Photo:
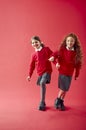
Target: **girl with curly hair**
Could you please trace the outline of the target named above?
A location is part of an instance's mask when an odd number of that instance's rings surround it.
[[[56,109],[65,110],[64,101],[64,99],[68,90],[69,90],[73,74],[75,71],[75,80],[77,79],[80,73],[80,71],[82,64],[82,51],[80,42],[78,38],[74,33],[71,33],[66,36],[65,37],[59,47],[58,51],[54,52],[51,58],[49,58],[49,61],[55,61],[55,60],[57,61],[56,66],[57,67],[59,72],[58,81],[58,87],[59,89],[58,96],[55,100],[55,107]]]

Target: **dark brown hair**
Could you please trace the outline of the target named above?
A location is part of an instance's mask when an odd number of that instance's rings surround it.
[[[40,38],[38,37],[40,36],[34,36],[30,39],[32,40],[30,41],[35,40],[40,42],[42,47],[44,47],[44,45]]]

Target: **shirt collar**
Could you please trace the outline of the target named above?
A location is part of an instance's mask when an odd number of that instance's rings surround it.
[[[34,50],[37,51],[41,51],[43,47],[41,45],[40,48]]]
[[[66,49],[69,50],[74,51],[74,47],[73,46],[70,50],[66,45]]]

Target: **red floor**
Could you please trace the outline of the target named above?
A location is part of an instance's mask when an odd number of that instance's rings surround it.
[[[40,130],[80,130],[86,130],[86,106],[84,103],[80,104],[78,103],[80,102],[73,101],[70,97],[70,101],[67,100],[66,103],[66,111],[60,111],[55,109],[53,103],[54,105],[54,96],[48,97],[51,95],[47,94],[46,105],[47,103],[47,110],[43,112],[44,111],[40,111],[37,109],[39,102],[39,88],[35,89],[34,86],[24,87],[26,88],[15,86],[17,87],[9,86],[11,87],[3,88],[0,92],[0,130]]]

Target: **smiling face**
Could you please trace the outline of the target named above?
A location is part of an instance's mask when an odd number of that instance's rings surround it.
[[[67,48],[72,49],[75,43],[75,39],[74,38],[69,36],[68,38],[67,36],[66,43]]]
[[[41,44],[38,40],[32,39],[31,43],[32,41],[32,47],[36,48],[34,49],[39,49],[41,45]]]

